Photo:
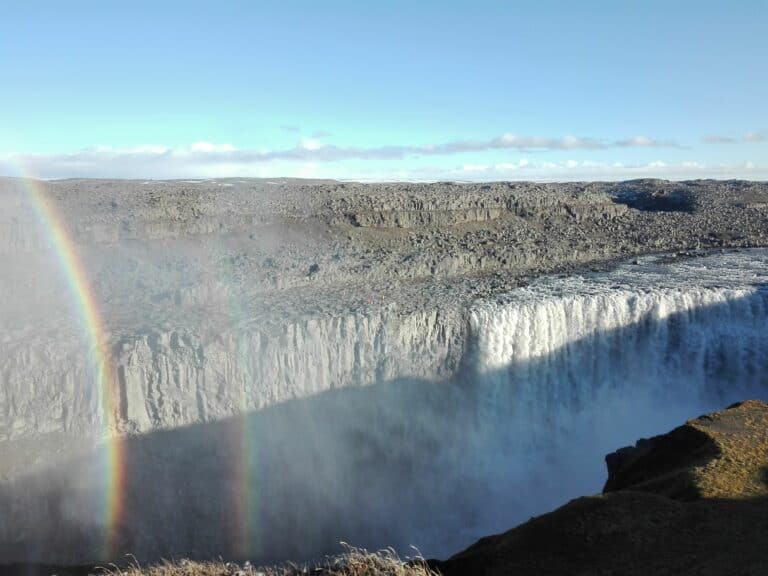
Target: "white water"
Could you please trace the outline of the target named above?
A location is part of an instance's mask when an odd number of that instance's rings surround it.
[[[469,379],[484,391],[478,396],[487,433],[474,445],[500,458],[480,457],[487,460],[486,480],[498,499],[485,520],[497,532],[509,526],[508,518],[540,513],[577,495],[599,491],[606,477],[602,456],[643,436],[661,433],[701,413],[718,409],[743,398],[768,398],[768,257],[757,251],[662,265],[650,257],[639,266],[625,265],[610,273],[558,279],[543,278],[494,302],[478,302],[470,314],[471,338]]]
[[[477,302],[467,312],[463,358],[452,378],[438,381],[447,372],[433,361],[458,346],[455,319],[430,311],[399,323],[393,314],[319,325],[310,320],[258,346],[267,356],[249,353],[250,368],[241,375],[227,351],[250,341],[244,336],[186,356],[182,338],[156,350],[145,337],[141,367],[165,366],[156,377],[137,369],[133,396],[143,434],[129,441],[125,497],[128,514],[121,529],[124,550],[145,559],[186,556],[248,556],[253,558],[298,559],[333,551],[338,540],[369,547],[417,545],[426,556],[446,556],[484,535],[506,529],[578,495],[599,491],[605,479],[604,454],[644,436],[664,432],[686,419],[748,397],[768,398],[768,251],[747,251],[664,265],[652,258],[605,274],[543,279],[492,301]],[[82,562],[94,559],[98,519],[88,519],[55,502],[78,502],[90,493],[82,471],[96,469],[97,457],[64,457],[59,467],[0,487],[0,513],[15,520],[0,526],[0,558]],[[201,406],[182,395],[226,408],[233,384],[269,400],[259,411],[220,424],[200,423],[204,410],[184,412],[173,406]],[[246,468],[248,499],[256,503],[245,514],[250,531],[242,546],[234,544],[244,535],[232,533],[243,510],[242,478],[233,471]],[[43,430],[51,429],[36,411],[32,422]],[[421,354],[429,361],[420,367],[414,364]],[[278,347],[288,333],[291,347]],[[55,367],[45,368],[54,382]],[[227,416],[225,409],[207,415]],[[145,389],[160,397],[141,396]],[[60,478],[52,490],[50,476]]]
[[[640,266],[625,265],[610,273],[559,279],[544,278],[497,301],[478,303],[470,313],[472,347],[470,364],[479,378],[515,395],[513,403],[533,415],[548,407],[557,410],[556,427],[567,429],[569,421],[580,413],[623,398],[658,404],[662,413],[682,404],[682,411],[710,407],[742,395],[763,395],[768,377],[768,328],[768,262],[763,251],[712,257],[664,266],[651,259]],[[525,428],[533,428],[527,418],[519,418]]]

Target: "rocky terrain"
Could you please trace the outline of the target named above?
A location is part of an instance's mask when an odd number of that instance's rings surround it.
[[[251,559],[255,562],[315,559],[346,541],[369,548],[391,544],[401,553],[414,543],[426,554],[443,557],[479,538],[600,486],[597,463],[611,447],[668,426],[693,410],[703,412],[744,397],[768,398],[768,252],[754,248],[768,245],[768,184],[736,181],[584,183],[382,184],[280,180],[132,181],[73,180],[46,182],[3,179],[0,185],[0,517],[15,519],[0,525],[0,560],[84,564],[132,553],[143,562],[171,557]],[[107,497],[119,486],[120,518],[106,517]],[[106,378],[97,377],[97,355],[103,354]],[[108,530],[115,540],[108,550],[102,542]],[[571,474],[567,485],[553,479]]]
[[[235,279],[246,274],[250,285],[260,291],[311,286],[313,290],[347,284],[350,280],[373,285],[418,279],[507,272],[524,275],[651,252],[762,245],[768,242],[765,223],[768,213],[768,187],[763,183],[710,181],[672,182],[647,180],[616,183],[539,184],[523,183],[459,184],[369,184],[283,180],[131,181],[70,180],[41,183],[79,246],[117,246],[131,241],[156,242],[170,249],[180,247],[180,239],[219,237],[216,256],[222,266],[227,262]],[[0,195],[5,207],[0,233],[0,254],[28,253],[45,247],[46,238],[37,227],[19,180],[0,180]]]
[[[444,575],[559,575],[638,574],[756,575],[768,573],[768,548],[764,545],[768,534],[768,403],[749,401],[691,420],[667,434],[644,440],[606,456],[609,477],[602,495],[581,498],[500,535],[487,537],[445,562],[434,563]]]

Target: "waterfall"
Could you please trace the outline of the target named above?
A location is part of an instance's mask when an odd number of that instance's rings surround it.
[[[512,470],[525,470],[520,484],[535,489],[537,513],[567,497],[598,491],[604,478],[603,455],[642,436],[657,434],[699,414],[715,410],[743,398],[768,398],[768,272],[763,251],[664,265],[651,258],[643,266],[624,265],[607,274],[540,279],[499,299],[477,302],[469,312],[470,333],[468,386],[476,386],[479,409],[485,410],[481,420],[489,423],[479,442],[507,455]],[[529,483],[538,471],[552,481],[558,472],[569,476],[568,486]]]
[[[625,396],[641,396],[661,403],[694,398],[722,403],[738,394],[759,393],[768,378],[768,356],[762,353],[768,348],[768,291],[756,286],[734,288],[667,287],[630,289],[623,287],[606,287],[604,292],[563,296],[547,294],[536,288],[518,291],[509,302],[483,302],[470,311],[473,364],[478,379],[514,388],[515,404],[525,404],[528,411],[554,405],[571,415],[619,394]]]

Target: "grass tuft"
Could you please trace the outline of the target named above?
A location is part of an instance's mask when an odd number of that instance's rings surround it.
[[[112,566],[104,568],[103,575],[108,576],[439,576],[439,572],[430,568],[420,556],[403,561],[393,549],[384,549],[374,553],[342,543],[344,551],[341,555],[329,557],[317,563],[302,565],[289,564],[267,567],[256,567],[247,562],[241,565],[229,562],[198,562],[186,560],[175,562],[169,562],[143,567],[136,563],[124,567]]]

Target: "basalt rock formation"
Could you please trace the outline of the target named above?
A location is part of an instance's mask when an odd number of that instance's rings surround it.
[[[517,576],[534,575],[663,575],[680,574],[715,575],[755,575],[768,573],[768,436],[768,404],[760,401],[747,401],[695,419],[665,435],[639,441],[634,447],[624,448],[606,456],[610,476],[602,495],[580,498],[505,533],[483,539],[447,561],[435,563],[445,576],[513,574]]]

